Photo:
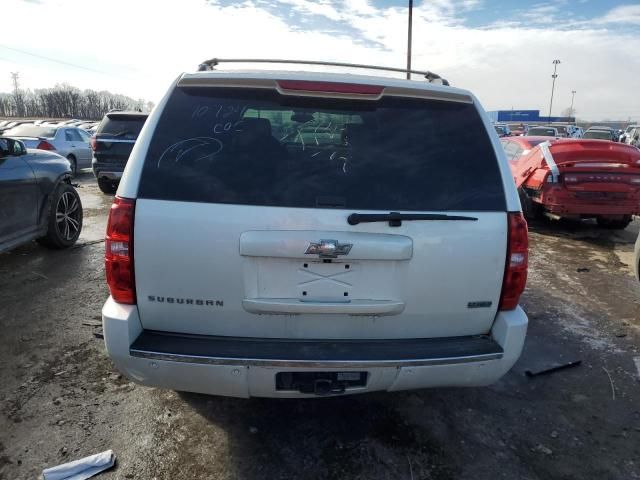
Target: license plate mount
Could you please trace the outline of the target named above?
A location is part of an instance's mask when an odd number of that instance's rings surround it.
[[[362,387],[366,387],[367,377],[367,372],[278,372],[276,375],[276,391],[296,391],[307,394],[323,395],[342,394],[348,389]]]

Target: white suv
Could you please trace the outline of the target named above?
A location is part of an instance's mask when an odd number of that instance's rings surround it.
[[[474,96],[466,91],[428,82],[356,75],[281,71],[206,71],[180,75],[146,122],[129,159],[109,216],[106,243],[106,272],[111,295],[102,309],[106,349],[119,370],[138,383],[179,390],[240,397],[298,397],[452,386],[483,386],[496,381],[514,365],[523,347],[528,320],[518,303],[527,278],[527,229],[509,167],[492,124]]]

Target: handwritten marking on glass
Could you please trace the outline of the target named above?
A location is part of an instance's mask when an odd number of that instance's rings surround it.
[[[223,150],[223,144],[220,140],[210,137],[194,137],[177,142],[168,147],[162,154],[159,159],[157,165],[157,169],[170,162],[177,163],[184,161],[190,161],[195,162],[212,159],[216,155]]]

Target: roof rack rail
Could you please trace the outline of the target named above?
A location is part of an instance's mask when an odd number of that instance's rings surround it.
[[[221,63],[272,63],[329,66],[366,69],[415,74],[424,76],[429,83],[433,83],[436,80],[440,80],[442,85],[449,86],[449,82],[436,73],[428,71],[408,70],[409,69],[348,63],[336,62],[313,61],[297,60],[275,59],[230,59],[212,58],[201,63],[198,67],[198,71],[213,71],[215,67]]]

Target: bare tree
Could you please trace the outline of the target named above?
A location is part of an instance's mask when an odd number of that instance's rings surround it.
[[[137,99],[105,91],[86,90],[82,91],[76,87],[66,84],[59,84],[52,88],[29,90],[14,89],[13,93],[0,93],[0,116],[7,117],[35,117],[72,118],[92,120],[99,120],[109,111],[115,109],[133,109],[147,111],[153,107],[153,103],[142,99]]]

